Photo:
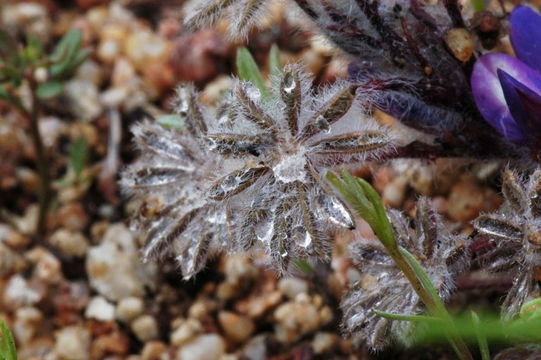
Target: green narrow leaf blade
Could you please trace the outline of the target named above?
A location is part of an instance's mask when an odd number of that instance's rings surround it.
[[[38,98],[45,100],[54,98],[58,96],[62,93],[64,88],[62,83],[58,82],[47,82],[39,85],[36,92]]]
[[[0,357],[1,357],[7,360],[16,360],[17,358],[15,343],[12,335],[8,327],[4,321],[0,320],[0,329],[1,333],[0,344]]]
[[[83,136],[79,136],[72,145],[70,149],[69,159],[71,168],[72,168],[77,178],[80,177],[84,168],[88,153],[87,141]]]
[[[280,56],[280,52],[278,46],[275,44],[273,44],[270,51],[269,56],[269,70],[272,77],[279,77],[282,73],[282,68]]]
[[[400,252],[406,259],[410,265],[415,274],[431,298],[438,309],[439,313],[434,315],[440,316],[444,320],[447,316],[447,312],[438,293],[434,287],[430,279],[420,264],[414,256],[408,251],[404,247],[399,247]]]
[[[392,320],[406,321],[421,322],[435,322],[440,323],[441,321],[440,319],[432,316],[416,315],[394,314],[381,311],[377,310],[373,310],[375,314],[381,317]]]
[[[268,90],[266,86],[262,75],[257,64],[247,48],[242,47],[237,50],[236,61],[237,68],[240,79],[253,83],[260,91],[263,97],[267,97],[269,94]]]
[[[481,322],[478,315],[473,311],[472,310],[471,314],[476,334],[476,336],[479,348],[481,354],[482,360],[490,360],[490,353],[486,337],[483,332],[481,328]]]
[[[380,240],[387,248],[391,248],[396,249],[398,245],[396,242],[393,231],[392,226],[389,220],[381,198],[375,189],[367,182],[363,179],[357,177],[357,181],[360,187],[363,189],[364,193],[372,205],[374,209],[375,214],[377,218],[377,226],[378,230],[377,234]]]
[[[156,121],[161,125],[167,128],[169,128],[181,131],[185,129],[185,127],[184,123],[179,115],[173,114],[167,114],[165,115],[161,115],[156,117]]]

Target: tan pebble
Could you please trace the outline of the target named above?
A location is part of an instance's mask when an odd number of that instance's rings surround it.
[[[64,205],[60,208],[57,214],[59,222],[62,226],[70,230],[75,231],[83,231],[87,226],[89,222],[89,218],[86,211],[83,206],[80,202],[72,202]]]
[[[144,303],[142,299],[137,297],[126,297],[128,298],[123,298],[117,303],[115,312],[116,314],[116,318],[120,320],[125,322],[129,322],[135,318],[143,313],[144,309]]]
[[[181,322],[170,337],[171,344],[176,346],[180,346],[186,343],[199,334],[203,331],[203,327],[199,321],[194,319],[188,319]]]
[[[226,311],[221,311],[218,315],[218,320],[226,335],[229,339],[235,342],[242,342],[249,338],[255,330],[255,326],[253,322],[250,318]]]
[[[91,336],[90,332],[85,327],[79,326],[71,326],[63,328],[57,332],[55,336],[56,340],[54,350],[59,359],[68,360],[84,360],[89,359]]]
[[[132,82],[136,75],[135,69],[131,62],[125,57],[120,57],[115,60],[111,81],[112,87],[126,87]]]
[[[448,31],[445,35],[445,41],[455,57],[459,60],[463,62],[467,62],[471,57],[473,53],[474,49],[474,41],[473,37],[469,31],[463,28],[453,28]]]
[[[27,252],[24,257],[29,261],[34,264],[34,273],[36,277],[46,283],[51,284],[57,284],[63,279],[63,275],[60,261],[51,253],[47,250],[41,247],[35,247]]]
[[[188,316],[192,318],[201,320],[206,319],[211,316],[212,311],[216,310],[217,305],[215,302],[208,300],[198,300],[189,308],[188,312]]]
[[[336,345],[338,341],[336,334],[324,332],[317,332],[312,342],[312,347],[316,355],[319,355],[323,353],[330,352]]]
[[[164,359],[163,356],[167,353],[168,349],[167,345],[160,341],[150,341],[145,343],[141,353],[141,360],[160,360]]]
[[[15,316],[15,321],[13,325],[13,329],[14,335],[18,342],[23,344],[27,344],[33,338],[37,331],[37,330],[43,319],[43,315],[40,310],[34,307],[25,307],[17,309]]]
[[[496,194],[488,188],[483,188],[472,178],[468,176],[464,176],[451,190],[448,200],[448,214],[453,220],[466,222],[472,220],[477,217],[485,205],[485,198],[492,198],[496,197]]]
[[[296,296],[302,293],[308,293],[308,283],[304,280],[296,278],[290,277],[286,277],[281,279],[278,283],[278,289],[286,296],[290,299],[295,299]]]
[[[90,82],[96,86],[101,86],[103,82],[105,77],[101,66],[94,61],[90,59],[88,59],[80,65],[76,72],[75,77],[86,80]]]
[[[10,248],[2,243],[0,241],[0,277],[3,277],[16,271],[16,270],[24,265],[22,257]]]
[[[152,63],[165,63],[171,50],[171,47],[165,39],[158,35],[153,33],[149,30],[140,30],[129,34],[127,39],[124,44],[124,52],[134,65],[139,71],[144,71],[145,67]]]
[[[12,248],[20,248],[26,246],[30,243],[31,239],[30,237],[26,236],[12,228],[12,227],[4,224],[0,224],[0,242],[5,244]]]
[[[129,347],[129,338],[123,332],[115,331],[112,333],[99,336],[92,342],[90,351],[92,359],[102,359],[107,357],[107,355],[119,355],[121,356],[127,354]]]
[[[143,341],[147,341],[152,340],[157,338],[159,334],[158,331],[158,326],[156,320],[153,316],[147,315],[142,315],[134,320],[131,325],[132,330],[139,340]]]
[[[85,317],[89,319],[95,319],[101,321],[113,321],[114,319],[115,308],[113,304],[107,301],[104,297],[96,296],[90,300],[85,311]]]
[[[78,232],[73,232],[66,229],[60,229],[51,235],[49,240],[51,244],[61,250],[65,254],[69,256],[82,257],[85,255],[89,247],[88,241],[82,233]]]
[[[251,298],[247,305],[247,314],[252,318],[257,318],[261,316],[279,304],[282,298],[282,293],[279,291],[274,291],[274,292],[257,297]]]
[[[407,187],[407,179],[399,176],[393,179],[385,188],[382,195],[382,199],[385,205],[395,208],[400,208],[402,205],[405,199]]]
[[[179,350],[176,357],[177,360],[220,360],[220,357],[225,354],[226,345],[223,339],[218,334],[205,334],[199,336],[183,346]]]

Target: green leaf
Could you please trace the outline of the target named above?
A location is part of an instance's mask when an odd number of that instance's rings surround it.
[[[263,97],[267,97],[269,93],[264,81],[261,73],[257,64],[247,48],[242,47],[237,50],[236,61],[237,68],[240,79],[249,82],[253,83],[260,91]]]
[[[173,114],[169,114],[165,115],[161,115],[156,117],[157,122],[164,127],[182,131],[183,130],[185,129],[185,125],[182,119],[179,115]]]
[[[84,136],[79,136],[71,146],[69,156],[69,161],[70,165],[74,172],[77,178],[81,178],[80,177],[84,168],[85,164],[88,154],[87,142]]]
[[[36,92],[38,98],[43,99],[49,99],[54,98],[58,96],[62,93],[63,89],[63,84],[59,82],[47,82],[39,85]]]
[[[82,43],[82,31],[74,29],[66,33],[59,42],[53,52],[50,58],[51,61],[56,63],[66,58],[70,58],[77,52],[80,47]]]
[[[485,0],[471,0],[471,5],[473,9],[475,12],[479,12],[485,10]]]
[[[275,44],[273,44],[270,51],[269,56],[269,67],[271,76],[275,77],[279,77],[282,73],[282,68],[280,56],[280,52],[278,46]]]
[[[538,298],[527,302],[521,307],[520,312],[520,317],[528,319],[533,318],[540,318],[541,320],[541,298]]]
[[[444,319],[449,320],[449,316],[445,307],[437,291],[425,271],[417,260],[409,251],[402,247],[398,247],[400,252],[406,259],[417,277],[422,284],[424,288],[429,295],[436,306],[438,311],[436,315]]]
[[[396,249],[398,245],[394,236],[392,226],[389,220],[381,198],[375,189],[367,182],[363,179],[357,178],[358,185],[363,189],[365,195],[371,203],[377,218],[377,220],[375,232],[381,242],[389,249]]]
[[[44,54],[44,50],[42,45],[39,41],[35,35],[30,34],[28,35],[27,36],[27,46],[33,49],[34,52],[37,57],[37,58],[41,58]]]
[[[86,49],[80,49],[82,42],[82,33],[78,30],[71,30],[64,36],[55,49],[49,60],[54,63],[50,68],[50,75],[54,78],[60,78],[69,76],[87,57],[90,51]]]
[[[12,334],[7,326],[4,321],[0,320],[0,330],[1,334],[0,339],[0,359],[11,360],[16,360],[17,356],[15,344]]]
[[[472,310],[471,314],[476,334],[478,344],[482,359],[483,360],[490,360],[490,353],[486,337],[483,333],[481,327],[481,322],[478,315],[473,311]]]
[[[313,268],[307,260],[303,259],[295,259],[294,261],[295,267],[304,274],[306,275],[310,275],[313,274],[314,270]]]
[[[431,316],[415,315],[411,315],[395,314],[384,312],[377,310],[373,310],[375,314],[381,317],[392,320],[406,321],[421,322],[436,322],[440,323],[441,319]]]

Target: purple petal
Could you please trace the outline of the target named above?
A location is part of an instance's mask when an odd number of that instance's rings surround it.
[[[541,71],[541,16],[528,6],[517,6],[510,15],[511,30],[510,28],[510,38],[514,49],[518,58],[537,71]]]
[[[501,83],[505,98],[511,113],[514,119],[525,132],[526,137],[533,139],[538,138],[541,133],[541,96],[522,84],[502,69],[498,69],[497,73]]]
[[[504,93],[497,72],[498,69],[503,70],[517,81],[521,83],[526,87],[537,93],[541,93],[541,74],[535,71],[519,60],[509,55],[497,53],[490,53],[479,58],[474,67],[471,80],[472,88],[476,104],[484,118],[489,123],[509,141],[518,142],[526,139],[525,133],[512,116],[506,101]]]

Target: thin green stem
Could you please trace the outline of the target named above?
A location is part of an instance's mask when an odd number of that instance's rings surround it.
[[[40,130],[38,121],[40,109],[40,102],[37,96],[37,83],[30,78],[30,85],[32,97],[31,102],[32,100],[30,111],[26,111],[26,113],[30,122],[30,130],[32,139],[34,144],[34,148],[36,155],[36,164],[40,180],[38,192],[39,206],[39,211],[37,227],[37,233],[42,236],[46,234],[47,215],[51,198],[51,190],[49,168],[47,162],[47,158]]]

